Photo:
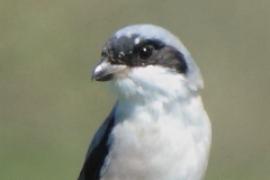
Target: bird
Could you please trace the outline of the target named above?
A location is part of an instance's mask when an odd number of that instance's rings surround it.
[[[178,37],[168,30],[160,26],[151,24],[134,24],[123,27],[111,35],[105,43],[101,51],[101,58],[92,71],[92,79],[96,81],[105,82],[109,84],[110,89],[115,95],[117,99],[111,111],[92,139],[79,175],[78,180],[202,180],[206,172],[211,144],[211,124],[201,98],[200,91],[203,87],[203,80],[199,69],[189,52]]]

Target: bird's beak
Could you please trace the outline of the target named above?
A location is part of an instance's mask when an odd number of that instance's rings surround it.
[[[115,64],[111,64],[107,59],[102,59],[100,63],[96,66],[92,72],[92,79],[96,80],[97,81],[108,81],[113,79],[114,77],[114,76],[123,71],[126,69],[126,65]]]

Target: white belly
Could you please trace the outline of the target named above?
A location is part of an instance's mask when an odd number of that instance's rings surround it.
[[[111,137],[111,150],[106,160],[106,164],[103,168],[102,176],[102,180],[201,180],[206,168],[208,156],[209,142],[210,137],[202,137],[198,138],[194,137],[194,126],[189,127],[185,125],[178,120],[158,120],[154,121],[142,119],[142,120],[125,121],[120,123],[113,129]],[[210,134],[205,134],[205,136],[210,136]]]

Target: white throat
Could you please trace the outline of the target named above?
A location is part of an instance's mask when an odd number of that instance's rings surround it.
[[[205,171],[207,165],[208,153],[211,140],[211,130],[207,115],[203,107],[200,96],[195,92],[191,91],[187,85],[184,77],[166,69],[154,66],[145,68],[136,69],[128,74],[126,78],[120,78],[115,81],[115,86],[119,92],[119,97],[115,116],[116,124],[112,132],[111,139],[111,150],[108,156],[107,161],[109,165],[103,167],[104,173],[102,180],[124,179],[135,180],[139,179],[144,180],[173,180],[177,179],[194,180],[201,180]]]
[[[146,67],[136,67],[128,70],[128,71],[125,75],[121,77],[117,77],[113,82],[113,86],[117,93],[120,99],[133,99],[149,101],[154,99],[163,97],[167,99],[172,99],[181,98],[185,99],[190,97],[197,93],[198,89],[189,84],[189,82],[184,75],[177,72],[168,68],[163,67],[155,65],[150,65]]]
[[[204,121],[206,121],[206,128],[209,124],[207,115],[205,111],[200,97],[197,91],[190,87],[184,75],[178,73],[167,68],[156,66],[148,66],[146,67],[140,67],[132,70],[124,77],[117,78],[114,82],[114,88],[116,88],[118,95],[118,121],[127,120],[134,120],[141,119],[144,121],[167,121],[175,120],[184,126],[190,125],[191,126],[203,125]],[[204,130],[208,131],[208,127]]]

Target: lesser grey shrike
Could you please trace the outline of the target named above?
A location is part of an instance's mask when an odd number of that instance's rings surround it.
[[[117,100],[110,114],[98,130],[91,143],[78,180],[202,180],[206,170],[211,142],[211,127],[209,119],[204,107],[199,93],[203,85],[203,81],[199,69],[188,51],[177,37],[168,31],[161,27],[149,24],[140,24],[125,27],[116,32],[106,43],[101,53],[101,59],[98,65],[93,69],[92,78],[98,81],[106,81],[110,83],[117,95]]]

